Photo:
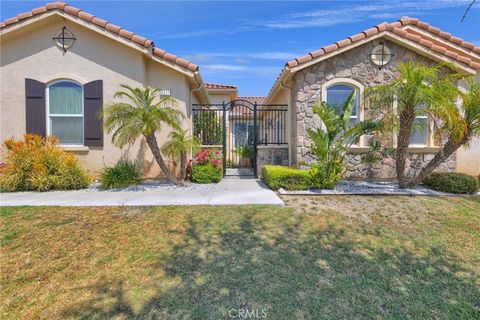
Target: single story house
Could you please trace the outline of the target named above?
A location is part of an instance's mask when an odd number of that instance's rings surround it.
[[[155,42],[63,2],[53,2],[1,22],[0,27],[1,124],[0,141],[13,137],[19,139],[27,132],[58,137],[63,148],[76,154],[90,171],[97,173],[106,165],[112,165],[123,156],[139,161],[147,177],[157,177],[161,173],[143,139],[121,150],[112,144],[110,135],[104,132],[102,120],[97,117],[98,111],[112,101],[121,84],[156,87],[175,98],[178,107],[186,116],[181,126],[200,138],[205,145],[225,150],[226,174],[255,174],[264,163],[290,165],[313,162],[306,129],[322,125],[313,113],[312,106],[324,101],[339,105],[354,89],[360,96],[367,87],[387,82],[395,77],[397,67],[400,62],[414,60],[449,62],[456,71],[479,78],[480,62],[480,48],[416,19],[403,18],[393,23],[384,23],[288,62],[266,97],[239,97],[237,88],[233,85],[204,83],[197,65],[155,46]],[[419,165],[430,159],[437,150],[428,119],[419,118],[417,123],[425,125],[425,130],[416,131],[412,138],[409,160]],[[473,174],[480,174],[480,140],[474,140],[469,149],[463,148],[442,165],[443,170],[455,170]],[[346,176],[350,178],[364,178],[368,174],[358,157],[368,149],[368,138],[364,138],[350,152],[348,170]],[[374,178],[389,179],[394,177],[394,160],[386,159],[374,169]],[[368,107],[362,99],[357,99],[352,122],[368,117]],[[158,141],[165,141],[169,132],[168,128],[158,134]],[[175,168],[175,161],[170,159],[170,165]]]

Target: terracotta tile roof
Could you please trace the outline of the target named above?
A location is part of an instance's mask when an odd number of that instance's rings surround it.
[[[472,43],[463,40],[428,24],[415,18],[404,17],[393,23],[388,23],[384,22],[362,32],[332,44],[290,61],[285,64],[289,67],[295,67],[327,53],[334,51],[350,44],[372,36],[380,32],[387,31],[391,32],[395,34],[413,41],[434,51],[441,53],[470,67],[476,69],[480,69],[480,57],[474,57],[459,50],[455,46],[459,46],[476,54],[480,54],[480,47],[476,46]],[[408,29],[402,28],[410,25],[417,27],[430,33],[433,37]],[[454,47],[453,48],[435,40],[435,36],[439,37],[451,43]]]
[[[24,13],[19,14],[15,17],[10,18],[0,22],[0,29],[1,29],[24,20],[41,14],[50,11],[59,10],[73,16],[78,17],[86,22],[94,24],[108,31],[121,36],[138,44],[139,45],[152,50],[153,55],[189,70],[195,72],[199,69],[198,65],[167,52],[159,48],[156,48],[153,41],[132,32],[124,29],[107,21],[94,16],[82,10],[69,5],[64,2],[51,2],[43,6]]]
[[[446,56],[471,68],[478,70],[480,69],[480,47],[450,34],[428,24],[416,18],[407,17],[403,17],[397,21],[392,23],[384,22],[364,31],[307,54],[287,62],[285,67],[291,68],[301,65],[325,54],[329,53],[353,43],[370,37],[384,31],[393,33],[398,36],[403,37],[431,50]],[[276,79],[268,97],[269,97],[273,90],[278,84],[280,78],[285,70],[284,67]],[[450,44],[439,41],[438,38],[445,40]],[[415,27],[419,29],[411,28],[405,28],[409,26]],[[426,32],[419,32],[418,29]]]
[[[259,105],[263,104],[266,98],[265,96],[238,96],[237,99],[240,100],[244,100],[249,102],[253,104],[256,103]]]
[[[224,84],[210,83],[205,83],[205,86],[207,90],[210,89],[237,89],[237,86]]]

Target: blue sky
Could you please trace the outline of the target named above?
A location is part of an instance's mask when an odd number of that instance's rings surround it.
[[[397,1],[388,1],[241,1],[180,1],[174,2],[152,1],[66,1],[71,5],[77,7],[129,30],[154,40],[156,46],[199,64],[204,81],[238,85],[240,95],[266,95],[286,61],[359,32],[383,21],[392,22],[405,15],[418,18],[466,40],[480,45],[480,2],[475,5],[463,23],[460,19],[471,0],[449,0]],[[1,1],[1,20],[42,5],[46,1]]]

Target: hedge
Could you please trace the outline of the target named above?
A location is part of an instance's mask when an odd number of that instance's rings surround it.
[[[477,178],[465,174],[459,173],[452,173],[445,172],[441,173],[433,173],[426,177],[423,182],[425,186],[434,190],[443,192],[461,194],[472,194],[478,191],[479,187],[479,182]]]
[[[282,166],[266,165],[262,167],[262,180],[266,183],[268,187],[274,190],[277,190],[281,188],[288,190],[306,190],[312,188],[311,176],[309,171],[288,167]]]
[[[221,167],[215,167],[209,163],[201,164],[194,165],[191,169],[190,180],[195,183],[205,184],[212,183],[219,183],[222,178],[223,172]]]

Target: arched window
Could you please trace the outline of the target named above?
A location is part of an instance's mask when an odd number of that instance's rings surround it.
[[[326,96],[325,101],[336,109],[338,114],[343,114],[343,107],[349,96],[355,91],[355,95],[354,106],[350,119],[350,125],[351,125],[359,121],[359,108],[360,94],[359,89],[354,86],[350,84],[339,83],[327,87],[326,92]]]
[[[84,119],[83,96],[83,87],[79,84],[75,82],[67,80],[62,80],[52,83],[47,86],[47,110],[48,114],[47,121],[48,134],[55,136],[59,139],[60,144],[65,145],[84,145]]]

